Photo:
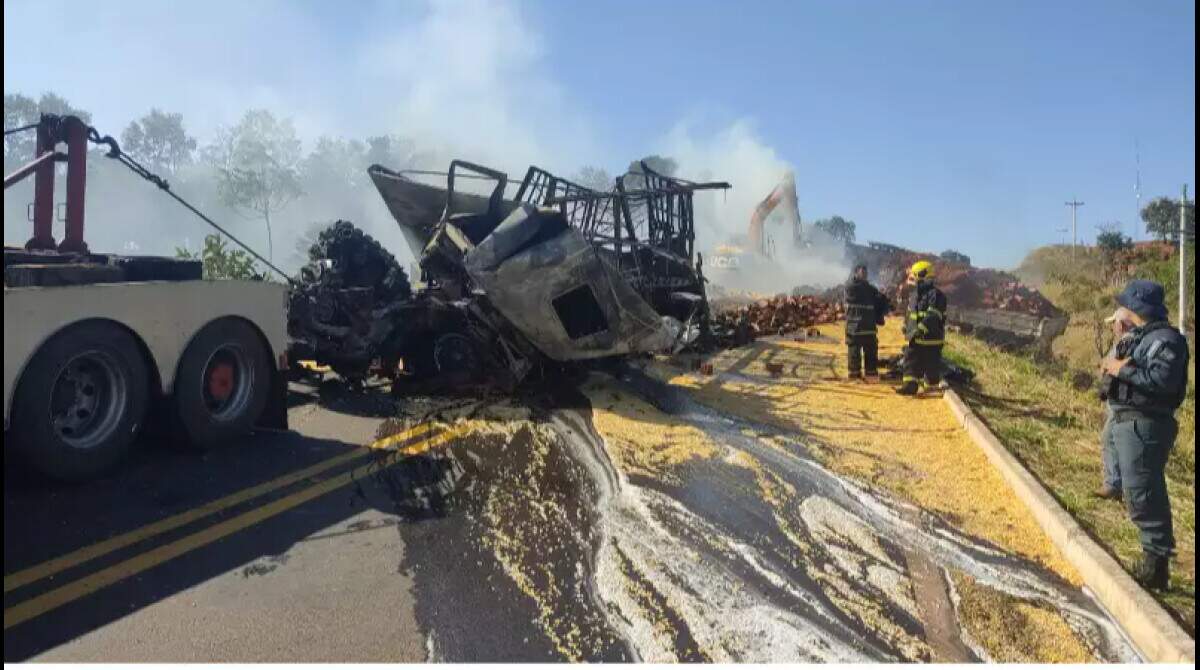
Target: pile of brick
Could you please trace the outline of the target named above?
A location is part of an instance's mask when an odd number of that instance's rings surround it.
[[[949,304],[953,307],[965,309],[993,309],[1042,317],[1056,317],[1062,312],[1037,290],[1023,284],[1014,276],[1005,272],[949,263],[931,257],[914,254],[899,255],[880,270],[880,277],[883,283],[882,287],[893,300],[893,304],[900,310],[907,302],[910,288],[905,283],[906,270],[912,263],[922,259],[932,260],[937,267],[937,285],[946,294]]]
[[[828,302],[810,295],[789,296],[779,295],[772,298],[760,300],[747,305],[715,312],[712,320],[713,332],[719,345],[726,347],[743,345],[758,337],[773,335],[784,335],[803,331],[817,325],[835,322],[844,318],[844,308],[841,304]]]

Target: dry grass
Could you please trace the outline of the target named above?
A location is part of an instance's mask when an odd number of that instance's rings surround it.
[[[977,371],[975,388],[964,393],[963,397],[1012,451],[1082,525],[1128,567],[1142,554],[1137,534],[1122,505],[1093,498],[1090,494],[1102,483],[1098,434],[1104,422],[1104,409],[1091,390],[1079,391],[1071,384],[1071,366],[1039,363],[1023,355],[1002,352],[972,338],[952,335],[946,356]],[[1195,402],[1194,380],[1188,401],[1179,414],[1181,429],[1178,443],[1168,465],[1167,475],[1179,548],[1170,590],[1159,599],[1194,636],[1195,628]],[[1085,355],[1068,341],[1059,343],[1069,360],[1086,360]]]

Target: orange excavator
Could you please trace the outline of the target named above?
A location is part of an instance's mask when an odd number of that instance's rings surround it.
[[[802,225],[798,207],[794,175],[791,171],[787,171],[780,182],[765,199],[758,204],[752,215],[749,228],[749,238],[753,249],[758,253],[764,256],[769,256],[768,247],[763,235],[763,228],[768,217],[782,202],[784,215],[792,221],[795,241],[798,245],[802,239]]]

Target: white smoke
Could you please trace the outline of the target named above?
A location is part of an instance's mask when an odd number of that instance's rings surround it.
[[[720,245],[732,245],[744,250],[736,259],[737,269],[709,268],[708,275],[712,281],[724,287],[770,294],[791,292],[795,287],[828,287],[843,281],[849,272],[841,245],[814,232],[804,213],[804,181],[801,175],[756,133],[750,120],[740,119],[715,132],[705,132],[690,124],[679,124],[667,134],[662,144],[662,153],[675,159],[679,164],[678,176],[699,180],[724,180],[732,183],[733,188],[727,192],[706,193],[696,197],[697,249],[713,257]],[[753,252],[747,238],[751,216],[758,204],[771,193],[789,172],[795,174],[798,202],[807,247],[799,248],[794,243],[793,222],[781,206],[767,219],[763,233],[772,255],[769,259]]]
[[[276,0],[253,3],[164,6],[147,0],[127,0],[119,12],[98,14],[88,28],[66,36],[66,49],[53,51],[49,66],[39,61],[15,68],[21,54],[40,47],[19,25],[78,25],[65,20],[83,9],[65,0],[5,4],[6,92],[38,96],[43,87],[64,95],[73,105],[92,111],[97,129],[118,136],[125,125],[154,107],[183,114],[185,125],[204,146],[219,127],[234,125],[248,108],[261,107],[293,122],[308,150],[320,135],[353,138],[390,134],[412,139],[416,150],[411,164],[387,167],[444,170],[452,157],[500,168],[518,180],[531,163],[567,177],[583,165],[608,165],[617,174],[636,156],[612,156],[613,137],[605,137],[553,73],[539,16],[514,1],[458,0],[368,4],[354,8],[354,39],[339,39],[322,25],[322,11]],[[648,142],[643,155],[656,152],[675,159],[684,178],[728,180],[735,186],[730,192],[697,196],[698,249],[704,251],[744,236],[753,208],[791,167],[743,120],[707,133],[685,122],[665,131],[658,142]],[[115,168],[98,171],[88,184],[88,238],[96,250],[116,251],[135,241],[143,253],[168,254],[188,241],[194,250],[209,229],[152,187]],[[295,247],[315,225],[345,217],[377,237],[407,266],[410,252],[377,192],[368,184],[348,190],[321,184],[273,218],[275,261],[294,268]],[[746,273],[747,289],[781,292],[801,283],[823,283],[835,274],[806,256],[792,256],[791,227],[771,219],[765,232],[774,239],[780,263],[767,271]],[[240,217],[220,205],[212,177],[194,171],[175,180],[181,193],[261,252],[267,247],[263,221]],[[24,211],[32,186],[25,184],[5,195],[5,241],[21,243],[29,236]],[[797,174],[802,214],[804,209],[804,178]],[[108,91],[113,82],[121,83],[119,96]],[[213,35],[220,35],[220,48],[213,51]],[[127,28],[135,22],[139,29],[132,38]],[[119,39],[127,48],[110,48]]]
[[[521,175],[529,164],[539,164],[555,172],[574,169],[596,154],[595,136],[585,116],[576,108],[546,68],[547,54],[534,17],[522,12],[512,2],[462,1],[427,3],[420,20],[365,48],[361,58],[365,76],[378,77],[387,93],[381,103],[398,133],[418,138],[425,149],[435,151],[440,162],[456,156]]]

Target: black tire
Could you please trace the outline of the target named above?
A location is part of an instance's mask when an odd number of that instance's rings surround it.
[[[230,317],[212,322],[200,330],[189,344],[180,361],[175,381],[173,395],[177,421],[184,438],[194,447],[208,449],[249,433],[264,410],[270,396],[272,367],[267,350],[255,330],[245,322]]]
[[[434,366],[439,374],[446,375],[459,375],[476,376],[480,368],[480,354],[474,341],[467,335],[460,332],[450,332],[441,335],[435,340],[432,354]]]
[[[23,373],[11,407],[11,438],[15,449],[38,470],[55,479],[75,482],[90,479],[110,469],[126,457],[143,425],[149,398],[147,363],[135,338],[119,326],[101,321],[92,321],[71,326],[51,337],[33,357]]]

